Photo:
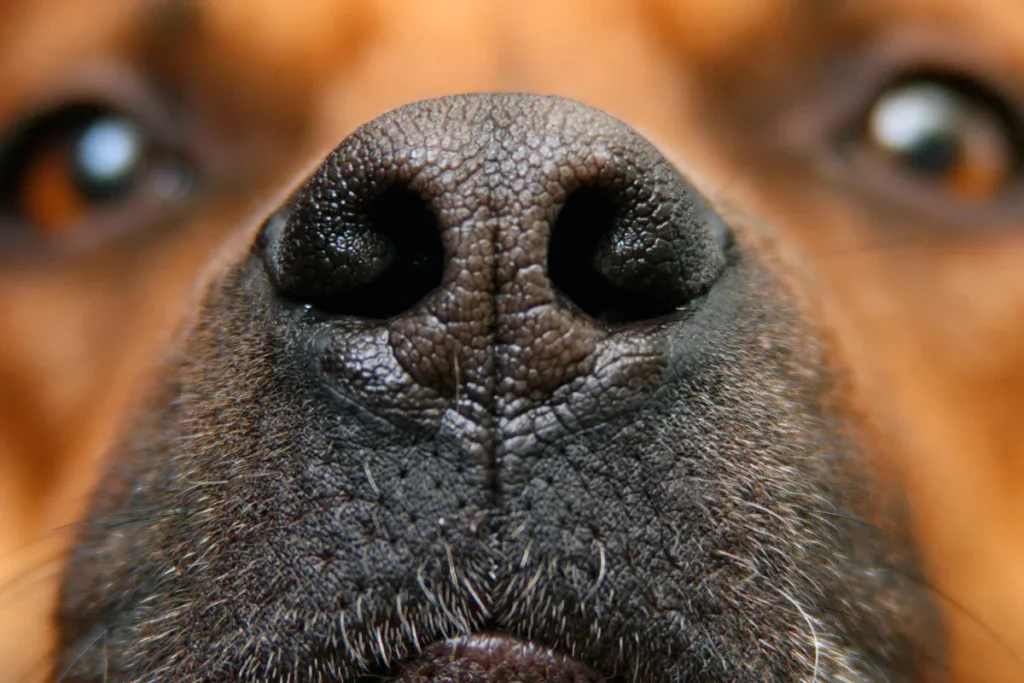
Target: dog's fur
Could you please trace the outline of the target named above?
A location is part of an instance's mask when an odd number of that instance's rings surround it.
[[[34,112],[82,99],[136,110],[200,168],[198,188],[174,207],[87,226],[65,246],[16,241],[0,271],[2,399],[0,605],[4,679],[116,674],[138,681],[229,671],[288,676],[295,664],[354,671],[359,658],[397,657],[416,647],[410,624],[428,641],[481,625],[530,635],[616,673],[666,680],[907,680],[1012,681],[1024,678],[1024,590],[1018,462],[1024,455],[1024,350],[1018,333],[1024,308],[1021,185],[1004,200],[963,211],[948,197],[849,156],[849,134],[880,87],[907,74],[954,75],[1002,94],[1016,122],[1024,121],[1024,7],[1014,0],[712,1],[462,2],[163,0],[151,3],[50,1],[0,5],[0,123],[10,131]],[[607,410],[574,412],[587,428],[511,454],[538,462],[508,469],[500,506],[468,474],[446,470],[437,443],[377,433],[308,374],[281,328],[315,326],[275,302],[274,257],[248,256],[258,229],[324,157],[357,126],[397,106],[430,97],[483,91],[522,91],[570,96],[630,123],[702,190],[738,236],[735,258],[711,288],[707,305],[651,342],[677,378],[651,399],[646,373],[637,394]],[[621,131],[593,113],[553,114],[531,101],[499,100],[515,114],[500,125],[548,128]],[[397,131],[421,127],[443,114],[463,147],[481,138],[466,100],[396,113]],[[406,495],[390,468],[401,458],[411,481],[447,481],[436,498]],[[169,358],[141,410],[129,410],[133,388],[160,358]],[[443,432],[443,403],[415,403],[420,430]],[[451,511],[459,522],[488,513],[474,532],[422,530]],[[130,411],[128,435],[108,457],[106,446]],[[402,587],[410,567],[419,571],[420,594]],[[61,550],[70,539],[76,549],[66,575]],[[544,496],[538,480],[556,483],[563,496]],[[66,534],[46,530],[84,518]],[[102,472],[95,506],[85,505]],[[374,407],[407,415],[410,406]],[[548,405],[531,394],[529,411]]]

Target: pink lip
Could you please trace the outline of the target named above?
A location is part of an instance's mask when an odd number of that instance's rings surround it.
[[[595,683],[608,681],[608,677],[600,674],[584,664],[554,650],[501,633],[481,633],[439,643],[427,648],[419,655],[396,666],[391,673],[395,683],[539,683],[543,682],[562,683]]]

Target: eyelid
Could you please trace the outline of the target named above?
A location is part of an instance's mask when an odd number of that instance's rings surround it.
[[[941,233],[962,234],[966,225],[973,230],[1018,230],[1024,215],[1024,177],[1018,172],[998,200],[972,206],[943,201],[916,179],[893,173],[867,173],[856,157],[865,122],[877,98],[891,86],[910,77],[935,77],[943,81],[970,84],[988,100],[998,102],[1004,121],[1009,114],[1016,139],[1012,153],[1017,159],[1024,159],[1024,84],[1017,73],[999,69],[1000,61],[986,57],[984,46],[963,46],[962,38],[950,33],[910,31],[896,25],[887,34],[850,46],[847,52],[830,56],[828,67],[818,70],[818,76],[801,84],[775,116],[771,138],[776,156],[790,159],[833,191],[847,195],[859,205],[881,213],[891,212],[891,218],[909,224],[924,218],[932,235]]]
[[[186,127],[187,121],[180,115],[176,116],[160,92],[127,64],[104,62],[87,64],[70,72],[60,80],[41,86],[25,106],[4,117],[6,128],[0,129],[0,161],[5,161],[23,145],[40,125],[47,126],[47,120],[77,109],[107,111],[116,116],[122,116],[144,129],[150,148],[159,152],[166,165],[154,167],[148,182],[157,189],[173,180],[177,189],[187,187],[189,197],[194,197],[199,188],[195,183],[204,176],[203,165],[206,156]],[[26,262],[63,256],[78,257],[85,250],[127,238],[141,228],[149,231],[151,222],[163,222],[187,196],[180,193],[174,197],[157,192],[121,206],[111,206],[96,214],[98,230],[86,229],[56,240],[40,239],[31,234],[26,222],[13,216],[5,216],[0,222],[11,222],[0,234],[0,260]],[[165,174],[172,170],[174,178]]]
[[[24,130],[25,126],[53,111],[75,102],[101,104],[125,113],[144,125],[158,144],[183,148],[187,141],[179,119],[174,116],[170,103],[135,70],[125,63],[107,61],[86,63],[64,74],[57,80],[40,87],[39,91],[22,97],[23,106],[4,117],[2,133],[0,137],[0,154],[4,152],[5,142]]]
[[[927,219],[934,237],[936,229],[947,226],[951,232],[961,232],[966,225],[974,232],[984,230],[983,226],[1016,228],[1024,215],[1024,179],[1021,174],[1024,155],[1020,142],[1024,129],[1023,112],[1018,109],[1009,109],[998,93],[989,92],[987,86],[959,73],[943,72],[937,74],[912,70],[895,75],[888,85],[868,99],[862,109],[852,110],[846,123],[833,130],[817,159],[818,170],[847,192],[864,195],[864,206],[873,205],[880,211],[884,206],[896,211],[912,211]],[[919,83],[949,89],[950,97],[964,97],[982,113],[991,117],[988,121],[999,138],[996,142],[1006,153],[1005,169],[998,188],[979,201],[966,201],[951,194],[934,179],[925,178],[913,170],[884,162],[871,142],[869,127],[872,115],[881,98],[898,88]]]
[[[1014,81],[1015,71],[998,68],[995,58],[989,55],[983,45],[976,45],[956,35],[927,28],[894,26],[887,33],[852,46],[844,53],[830,56],[836,67],[823,72],[824,77],[808,85],[780,123],[776,134],[786,147],[808,153],[821,149],[821,141],[851,132],[842,130],[852,118],[851,113],[858,112],[863,118],[877,95],[899,78],[914,74],[941,74],[969,76],[971,80],[985,83],[987,89],[1014,111],[1024,112],[1024,81]],[[841,71],[843,78],[834,78],[836,71]],[[836,160],[822,159],[827,164]]]

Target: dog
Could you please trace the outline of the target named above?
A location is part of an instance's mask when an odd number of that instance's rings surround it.
[[[4,680],[121,681],[589,680],[684,681],[1016,681],[1024,677],[1024,601],[1017,487],[1024,388],[1021,175],[1024,164],[1024,7],[1009,0],[872,0],[856,3],[799,0],[474,2],[159,0],[147,3],[53,1],[4,7],[0,157],[6,246],[0,289],[8,333],[2,343],[4,514]]]

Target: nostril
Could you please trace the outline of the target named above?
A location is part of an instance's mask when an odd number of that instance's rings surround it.
[[[692,278],[686,277],[679,256],[689,251],[685,243],[687,236],[678,234],[678,227],[671,218],[659,225],[658,216],[674,213],[664,207],[651,206],[649,199],[643,203],[627,188],[584,186],[573,191],[567,198],[552,228],[548,256],[548,275],[554,287],[585,313],[605,323],[618,324],[658,318],[673,313],[701,292],[693,291]]]
[[[272,246],[266,250],[266,261],[272,281],[286,297],[312,305],[329,314],[381,319],[396,315],[412,307],[440,285],[444,264],[444,250],[435,216],[425,200],[407,186],[395,185],[366,200],[362,198],[348,205],[333,198],[315,198],[299,203],[278,236],[271,238]]]

